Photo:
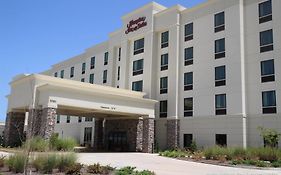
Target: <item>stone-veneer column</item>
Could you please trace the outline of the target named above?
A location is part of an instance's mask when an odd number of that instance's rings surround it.
[[[138,119],[137,121],[136,130],[136,152],[142,152],[143,150],[143,125],[144,123],[142,119]]]
[[[20,146],[22,142],[25,138],[24,133],[24,129],[25,113],[15,112],[8,112],[7,115],[5,124],[4,135],[4,142],[5,146],[9,146],[13,147]]]
[[[153,153],[154,145],[154,119],[150,118],[145,118],[143,121],[143,147],[142,151],[146,153]]]
[[[99,150],[103,149],[103,136],[104,138],[103,134],[104,136],[103,131],[103,119],[100,119],[96,118],[95,120],[94,135],[94,149],[95,151],[99,151]]]
[[[45,108],[43,109],[31,109],[29,110],[28,125],[28,138],[35,136],[40,136],[44,138],[45,139],[49,139],[54,132],[55,123],[56,113],[56,109],[54,108]]]
[[[177,119],[168,119],[167,122],[167,145],[168,149],[174,149],[179,147],[179,137],[180,121]]]

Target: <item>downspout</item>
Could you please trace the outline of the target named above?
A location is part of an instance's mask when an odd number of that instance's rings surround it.
[[[239,3],[240,24],[240,43],[241,61],[241,86],[242,104],[242,117],[243,139],[243,148],[246,149],[247,147],[247,109],[246,90],[246,78],[245,59],[245,27],[244,4],[244,0],[240,0]]]

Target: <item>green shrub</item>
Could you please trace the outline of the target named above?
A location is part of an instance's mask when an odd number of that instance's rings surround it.
[[[281,167],[281,160],[276,161],[272,162],[271,166],[274,167]]]
[[[48,143],[49,142],[45,140],[41,137],[37,136],[33,138],[29,140],[28,140],[24,143],[23,148],[27,149],[26,148],[28,147],[28,143],[29,145],[30,151],[34,151],[43,152],[47,151],[49,147]]]
[[[72,138],[67,138],[65,139],[58,139],[57,142],[56,149],[59,151],[72,151],[77,144],[76,140]]]
[[[175,158],[182,157],[186,157],[184,156],[188,155],[188,153],[184,151],[179,150],[175,150],[169,151],[171,150],[167,150],[163,152],[159,152],[160,157],[161,156]]]
[[[264,161],[256,161],[256,164],[254,164],[258,167],[267,167],[271,164]]]
[[[265,142],[265,144],[266,146],[274,148],[278,146],[278,142],[281,136],[281,133],[278,132],[274,129],[268,128],[258,127],[258,130],[260,130],[261,134],[260,134],[263,138]]]
[[[65,171],[66,168],[71,166],[74,165],[77,159],[77,156],[73,153],[69,153],[65,154],[61,154],[57,156],[57,167],[61,172]]]
[[[115,173],[117,175],[155,175],[155,173],[151,171],[147,170],[139,171],[134,170],[136,169],[136,167],[132,167],[128,166],[117,170]]]
[[[135,170],[134,175],[155,175],[155,173],[151,171],[147,170],[142,170],[144,171],[136,171]]]
[[[44,173],[52,173],[53,169],[55,169],[57,165],[57,158],[55,154],[48,154],[50,155],[45,155],[45,158],[43,162],[43,166],[41,171]]]
[[[75,164],[69,167],[67,167],[65,172],[66,174],[70,174],[73,175],[71,174],[79,175],[82,173],[80,172],[83,167],[83,165],[78,163],[75,163]]]
[[[110,165],[104,166],[102,166],[98,163],[91,165],[88,166],[87,171],[88,173],[97,174],[108,174],[113,171],[114,171],[114,168],[109,166]]]
[[[118,175],[129,175],[133,174],[136,167],[132,167],[128,166],[117,170],[115,174]]]
[[[254,160],[248,159],[250,160],[245,160],[241,163],[247,165],[251,165],[255,166],[256,165],[258,160]]]
[[[232,160],[231,163],[232,165],[236,165],[243,164],[243,160]]]
[[[246,149],[239,147],[235,148],[232,148],[232,150],[229,155],[229,159],[245,159],[246,153]]]
[[[51,150],[57,150],[57,146],[59,138],[59,137],[58,133],[53,133],[50,138],[49,141],[49,146]]]
[[[46,156],[40,155],[38,155],[38,156],[34,158],[31,164],[32,164],[32,165],[36,170],[37,171],[43,171],[44,164],[45,162]]]
[[[21,153],[17,153],[15,154],[10,156],[6,159],[5,163],[9,168],[12,171],[16,173],[22,173],[24,172],[24,168],[25,162],[27,158],[27,156],[25,154]]]
[[[194,140],[193,140],[190,146],[189,150],[192,152],[196,152],[198,150],[196,141]]]
[[[109,174],[115,170],[115,168],[110,166],[111,165],[105,165],[107,166],[103,166],[103,174],[105,175]]]
[[[227,158],[228,160],[230,156],[231,157],[232,154],[231,153],[230,149],[228,149],[224,147],[215,146],[213,147],[208,148],[203,151],[204,155],[206,158],[207,159],[218,160],[222,158],[223,157]]]
[[[277,148],[266,147],[264,148],[262,148],[258,149],[257,154],[258,152],[257,156],[258,156],[260,160],[269,161],[274,162],[272,161],[277,161],[279,157],[278,153],[279,154],[280,154],[280,150],[276,149]]]

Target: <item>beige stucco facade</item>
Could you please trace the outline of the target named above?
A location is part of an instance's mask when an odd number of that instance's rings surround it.
[[[80,137],[80,143],[83,143],[83,131],[86,126],[94,126],[93,122],[85,122],[79,123],[75,116],[80,115],[86,118],[89,113],[94,112],[96,116],[110,114],[118,115],[147,116],[155,119],[155,145],[161,149],[172,147],[185,147],[190,140],[196,140],[199,146],[208,147],[220,142],[229,146],[263,146],[263,139],[258,131],[257,127],[272,128],[281,133],[280,103],[281,99],[281,62],[279,58],[281,54],[281,45],[280,41],[281,33],[281,14],[279,10],[281,6],[281,0],[208,0],[192,8],[188,8],[178,5],[168,8],[154,2],[150,3],[131,12],[121,17],[122,25],[120,29],[110,33],[107,41],[87,49],[82,53],[52,66],[49,70],[42,72],[44,75],[57,77],[49,80],[54,83],[45,85],[44,81],[38,80],[38,90],[43,92],[38,94],[30,92],[29,83],[21,84],[19,79],[11,84],[12,90],[9,98],[9,110],[23,107],[28,110],[30,104],[37,104],[46,107],[58,108],[62,115],[75,115],[70,123],[64,122],[57,124],[56,132],[61,133],[65,130],[64,134]],[[274,81],[263,82],[261,64],[269,60],[274,60],[273,72]],[[269,45],[269,50],[261,52],[261,34],[266,31],[271,31],[273,40]],[[224,85],[216,86],[216,68],[224,66]],[[269,106],[264,105],[263,93],[274,91],[275,104]],[[259,10],[261,3],[271,3],[271,13],[261,17]],[[217,31],[215,24],[215,15],[223,13],[223,24],[218,28],[223,30]],[[186,73],[192,73],[192,89],[186,89],[185,77]],[[216,104],[216,97],[220,95],[224,95],[225,103],[222,111]],[[224,39],[224,51],[216,52],[215,46],[217,41]],[[192,39],[186,40],[186,26],[192,23]],[[166,46],[162,47],[162,35],[168,31]],[[188,58],[185,53],[188,48],[192,48],[192,58]],[[30,95],[39,95],[39,101],[33,102]],[[161,118],[160,104],[166,104],[164,112]],[[186,99],[192,99],[192,105],[184,105]],[[67,130],[73,126],[79,133]],[[13,88],[24,89],[21,91],[13,91]],[[134,92],[130,90],[140,90],[145,93]],[[264,112],[268,106],[272,111]],[[25,100],[16,101],[20,96]],[[261,18],[268,20],[260,23]],[[150,99],[156,106],[150,105]],[[63,120],[66,121],[66,116],[62,116]],[[168,59],[163,59],[165,53]],[[219,59],[215,56],[222,55]],[[163,77],[166,82],[162,83]],[[224,113],[218,115],[219,111]],[[139,47],[138,43],[143,46]]]

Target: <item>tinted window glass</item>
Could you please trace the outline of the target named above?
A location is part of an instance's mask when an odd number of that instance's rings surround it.
[[[259,17],[267,16],[268,15],[272,14],[272,4],[271,0],[264,2],[259,4]]]
[[[220,67],[216,67],[215,70],[215,80],[221,80],[225,79],[225,66],[218,66]]]

